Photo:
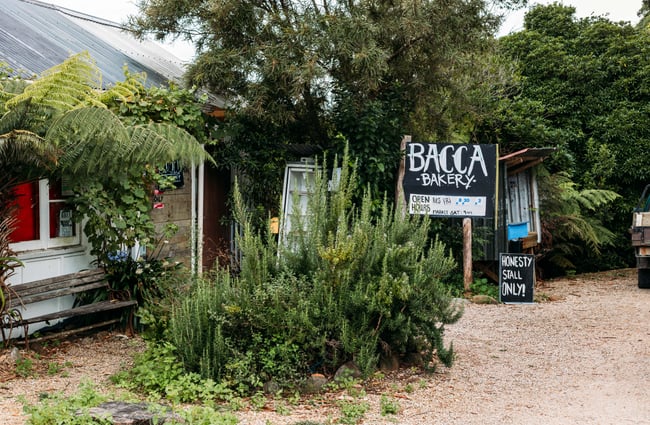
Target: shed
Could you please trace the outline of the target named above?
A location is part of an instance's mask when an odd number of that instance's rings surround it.
[[[504,155],[499,158],[498,205],[496,219],[474,219],[474,228],[477,235],[473,254],[475,267],[486,273],[490,277],[497,281],[491,267],[498,259],[500,253],[532,252],[541,241],[542,233],[540,215],[540,206],[537,181],[536,167],[555,151],[555,148],[546,147],[542,148],[527,148]]]

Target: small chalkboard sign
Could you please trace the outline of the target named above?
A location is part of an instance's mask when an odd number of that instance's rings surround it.
[[[535,281],[535,262],[534,255],[528,254],[500,253],[499,282],[499,298],[502,303],[533,303],[533,292]]]

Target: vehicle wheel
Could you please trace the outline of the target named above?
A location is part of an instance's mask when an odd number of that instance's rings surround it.
[[[650,269],[638,269],[638,287],[643,289],[647,289],[650,288]]]

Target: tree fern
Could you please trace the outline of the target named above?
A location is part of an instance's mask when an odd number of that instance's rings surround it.
[[[125,102],[132,100],[137,95],[145,90],[144,83],[146,79],[146,74],[140,73],[132,74],[125,70],[125,80],[118,82],[107,90],[101,93],[99,99],[102,103],[107,104],[112,101]]]
[[[125,161],[132,150],[129,133],[117,116],[107,109],[92,107],[87,107],[70,111],[52,123],[45,137],[50,143],[59,148],[62,154],[59,160],[62,172],[79,177],[98,177],[102,175],[107,175],[124,170]]]
[[[39,136],[29,131],[13,130],[13,131],[0,135],[0,194],[9,189],[11,184],[15,184],[20,182],[35,179],[44,176],[47,172],[55,167],[57,152]]]
[[[4,102],[6,111],[0,119],[0,139],[0,170],[12,170],[8,177],[0,176],[2,183],[10,186],[19,181],[15,177],[20,173],[31,172],[39,177],[56,177],[63,175],[69,178],[77,195],[73,199],[78,217],[87,216],[85,231],[97,255],[107,245],[106,241],[115,241],[122,237],[131,240],[136,237],[143,241],[153,236],[154,228],[146,213],[151,207],[148,195],[152,186],[156,184],[164,185],[164,179],[156,173],[148,172],[157,166],[175,160],[199,163],[210,158],[195,138],[183,130],[167,124],[133,125],[122,119],[106,107],[102,99],[116,103],[131,101],[144,90],[144,74],[126,74],[126,79],[101,94],[101,74],[88,52],[70,56],[65,62],[46,71],[30,84],[23,85],[0,80],[0,102]],[[41,152],[27,143],[39,148],[46,147],[42,152],[50,155],[42,160],[35,154],[33,159],[41,163],[16,161],[17,155]],[[112,235],[111,223],[122,222],[122,235]],[[110,193],[110,197],[89,196],[91,187],[103,194]],[[123,194],[127,191],[134,192],[117,199],[109,199],[115,193]],[[53,167],[46,167],[46,158]],[[115,220],[109,214],[117,212]],[[102,228],[100,223],[110,223]],[[112,204],[114,211],[107,211]]]
[[[32,102],[49,106],[60,111],[66,111],[85,106],[91,106],[105,107],[99,100],[96,91],[101,89],[101,74],[94,61],[86,51],[72,56],[60,64],[45,71],[33,83],[26,86],[23,92],[8,100],[5,105],[6,109],[11,109],[25,100],[31,98]]]
[[[43,136],[49,127],[53,119],[61,115],[61,112],[50,106],[34,103],[30,97],[18,103],[10,110],[0,117],[0,133],[7,133],[16,130],[25,130],[30,131],[38,135]]]
[[[4,104],[10,99],[23,92],[25,88],[29,83],[25,80],[10,78],[0,80],[0,111],[4,111]]]
[[[198,142],[195,137],[183,129],[175,125],[164,123],[151,123],[145,126],[146,129],[169,141],[168,150],[162,163],[177,160],[190,166],[190,162],[200,163],[206,161],[215,162]]]
[[[604,207],[620,196],[616,193],[608,190],[590,189],[578,189],[575,183],[564,173],[549,174],[542,168],[539,173],[543,236],[541,260],[563,269],[575,268],[572,259],[587,253],[600,254],[600,248],[612,242],[615,236],[611,231],[604,227],[598,217],[597,211]]]

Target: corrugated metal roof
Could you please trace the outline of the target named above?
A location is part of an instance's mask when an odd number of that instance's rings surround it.
[[[31,0],[2,0],[2,13],[0,13],[0,61],[4,61],[17,73],[25,77],[30,77],[62,62],[72,54],[87,51],[96,62],[103,76],[103,85],[106,87],[124,79],[123,68],[125,64],[131,73],[142,72],[147,73],[147,85],[163,85],[168,81],[180,82],[184,72],[182,62],[158,44],[151,41],[140,41],[126,32],[121,30],[118,24],[49,4]]]

